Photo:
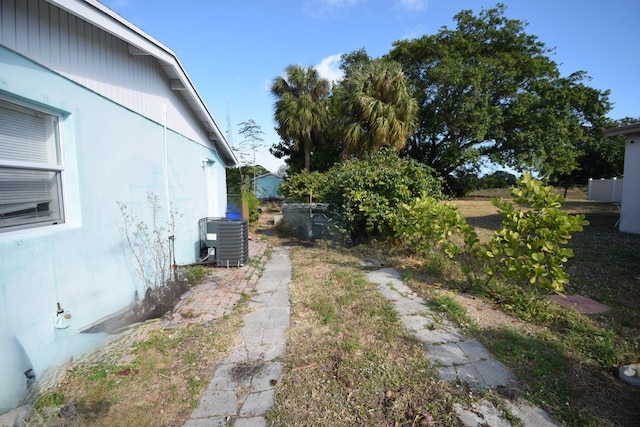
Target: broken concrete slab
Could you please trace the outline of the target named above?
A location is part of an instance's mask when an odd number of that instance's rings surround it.
[[[579,311],[586,314],[597,314],[607,312],[610,308],[606,305],[580,295],[553,295],[548,298],[563,307],[569,307],[574,308]]]

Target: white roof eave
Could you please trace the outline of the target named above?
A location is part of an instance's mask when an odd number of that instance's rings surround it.
[[[219,128],[183,67],[173,51],[119,15],[96,0],[45,0],[48,2],[80,18],[125,41],[131,46],[152,56],[158,60],[170,79],[180,80],[183,85],[188,105],[192,108],[194,113],[207,129],[209,133],[209,138],[214,146],[220,151],[229,166],[237,166],[239,162],[235,154],[229,145],[223,133]]]
[[[640,123],[635,123],[637,124],[633,124],[605,130],[604,133],[605,136],[610,137],[621,135],[625,135],[640,134]]]

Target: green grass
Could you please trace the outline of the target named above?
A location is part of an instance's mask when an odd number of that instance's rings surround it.
[[[51,391],[46,393],[39,396],[35,401],[34,406],[36,409],[40,409],[51,406],[57,407],[63,404],[65,400],[65,397],[63,393],[55,391]]]
[[[427,425],[430,419],[437,425],[458,425],[453,403],[464,398],[449,390],[448,385],[437,380],[435,370],[428,360],[421,345],[412,339],[400,321],[391,303],[378,293],[377,287],[367,281],[357,259],[345,252],[328,248],[298,248],[290,250],[293,267],[291,322],[285,368],[282,381],[277,388],[275,404],[267,416],[268,422],[275,425]]]
[[[454,320],[459,319],[465,319],[466,311],[455,299],[450,296],[446,295],[442,295],[434,298],[429,301],[429,306],[433,309],[437,311],[443,312],[448,314],[448,316]]]
[[[519,378],[527,378],[525,393],[526,398],[533,403],[547,410],[558,419],[563,419],[569,425],[583,426],[594,425],[595,420],[593,416],[572,406],[573,400],[579,395],[579,391],[571,381],[566,381],[565,374],[569,368],[570,363],[566,358],[564,349],[550,337],[536,334],[527,335],[512,329],[490,329],[483,332],[481,336],[485,342],[501,362],[506,364],[514,370]]]
[[[190,266],[185,269],[185,275],[190,286],[193,286],[201,283],[208,273],[207,269],[203,266],[199,265]]]

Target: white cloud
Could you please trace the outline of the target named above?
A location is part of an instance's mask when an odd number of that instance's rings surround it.
[[[339,67],[340,61],[342,54],[336,54],[330,56],[323,59],[320,64],[313,67],[317,70],[321,77],[326,79],[332,82],[335,82],[343,77],[343,71]]]
[[[272,86],[275,79],[276,78],[269,78],[264,80],[264,84],[263,87],[265,92],[270,93],[271,89]]]
[[[421,12],[426,10],[428,5],[428,0],[396,0],[396,6],[400,9],[404,11],[411,12]]]

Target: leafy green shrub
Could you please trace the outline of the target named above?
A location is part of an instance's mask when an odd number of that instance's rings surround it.
[[[292,176],[288,176],[286,180],[280,184],[279,191],[282,196],[290,200],[303,203],[307,203],[315,201],[323,201],[327,187],[327,176],[319,172],[308,172],[304,170]]]
[[[328,184],[324,200],[339,209],[353,237],[358,238],[390,238],[394,236],[399,207],[424,194],[440,200],[444,198],[442,191],[442,179],[434,177],[432,169],[411,159],[402,159],[390,148],[366,154],[362,160],[352,160],[340,163],[328,172]]]
[[[563,247],[571,237],[572,232],[580,231],[588,224],[583,215],[570,215],[560,209],[562,198],[554,193],[552,187],[543,185],[526,173],[518,182],[518,186],[511,189],[513,201],[526,209],[516,209],[513,203],[494,198],[492,202],[504,217],[501,230],[497,231],[489,242],[480,246],[476,253],[484,263],[489,280],[497,276],[504,280],[515,280],[527,282],[540,288],[560,293],[568,281],[568,275],[564,270],[564,265],[573,255],[572,249]]]
[[[564,270],[564,265],[573,254],[572,250],[565,247],[573,232],[579,231],[588,224],[583,215],[570,215],[560,209],[562,198],[553,193],[553,189],[525,174],[511,191],[514,203],[494,198],[492,202],[503,216],[502,229],[495,232],[493,237],[488,243],[480,245],[473,227],[468,225],[456,207],[426,195],[401,205],[394,223],[396,234],[411,246],[419,254],[426,255],[438,244],[450,258],[462,253],[475,254],[484,265],[488,278],[484,285],[485,289],[493,277],[497,277],[504,281],[512,280],[538,286],[533,289],[542,289],[560,293],[568,281],[568,275]]]
[[[434,243],[443,248],[446,254],[451,258],[463,252],[468,248],[472,248],[479,241],[473,227],[467,224],[465,219],[459,212],[456,205],[444,203],[432,196],[424,195],[400,206],[394,227],[397,235],[411,246],[413,250],[422,255],[427,254],[432,250]]]
[[[249,223],[253,224],[258,221],[260,215],[259,211],[259,207],[260,203],[253,191],[242,191],[242,200],[244,205],[247,206],[249,215]]]
[[[404,204],[408,204],[422,193],[439,200],[444,198],[442,191],[442,180],[433,176],[432,169],[414,160],[399,158],[393,149],[384,148],[378,151],[366,154],[362,160],[349,160],[338,164],[324,174],[317,172],[302,172],[288,178],[281,186],[281,194],[290,199],[301,202],[321,202],[330,204],[332,208],[341,214],[351,236],[355,239],[381,238],[386,239],[394,236],[399,207]]]

